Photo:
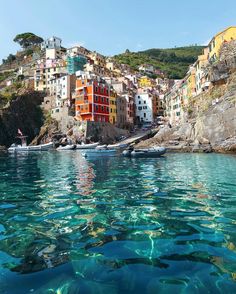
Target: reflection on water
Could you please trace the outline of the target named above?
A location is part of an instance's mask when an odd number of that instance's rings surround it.
[[[101,158],[89,160],[83,158],[79,152],[47,152],[38,154],[0,155],[0,293],[105,293],[165,293],[170,290],[183,293],[223,293],[233,293],[236,289],[236,161],[234,156],[190,154],[168,154],[165,158],[153,159]]]

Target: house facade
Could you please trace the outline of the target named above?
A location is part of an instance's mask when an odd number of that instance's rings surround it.
[[[135,95],[136,115],[137,122],[141,123],[148,122],[153,122],[154,118],[153,111],[154,113],[154,106],[153,95],[147,90],[142,89],[138,89],[138,91],[136,95]]]
[[[77,77],[76,82],[75,107],[75,115],[78,121],[92,121],[109,122],[109,85],[105,81],[98,77],[93,75],[88,75],[84,74]]]

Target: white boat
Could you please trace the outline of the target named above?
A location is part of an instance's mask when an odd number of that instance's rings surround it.
[[[118,143],[116,144],[112,144],[107,146],[108,149],[121,149],[129,147],[128,146],[128,144],[124,143]]]
[[[61,151],[66,150],[64,151],[68,150],[72,150],[76,149],[76,145],[68,145],[64,146],[60,146],[55,150]]]
[[[154,148],[142,149],[128,149],[123,151],[123,156],[128,157],[139,158],[137,157],[152,158],[158,157],[166,153],[166,148],[164,147],[152,147]]]
[[[99,145],[94,149],[99,150],[101,149],[102,150],[107,150],[107,145]]]
[[[76,149],[92,149],[96,148],[99,144],[98,142],[96,143],[87,144],[81,143],[83,144],[78,144],[76,145]]]
[[[42,144],[34,146],[28,146],[24,143],[23,145],[19,145],[13,144],[8,149],[9,152],[20,152],[37,151],[46,151],[52,148],[53,148],[54,145],[51,141],[50,143]]]
[[[113,149],[95,149],[91,150],[87,149],[89,150],[85,150],[82,152],[82,156],[86,157],[90,157],[105,156],[112,156],[116,155],[117,151],[115,149],[111,150]]]

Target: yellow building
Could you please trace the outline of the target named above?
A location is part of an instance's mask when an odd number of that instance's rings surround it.
[[[109,122],[112,124],[116,124],[117,122],[117,94],[115,90],[111,89],[110,91],[109,108]]]
[[[208,46],[209,48],[209,59],[211,60],[215,60],[219,57],[219,53],[221,46],[224,42],[227,42],[232,40],[236,40],[236,26],[231,26],[220,32],[213,37]]]
[[[198,58],[194,65],[196,73],[195,76],[196,82],[195,80],[196,86],[196,93],[197,95],[201,93],[204,89],[203,80],[204,73],[204,69],[208,62],[208,60],[209,48],[207,47],[203,49],[203,54],[198,56]]]
[[[190,68],[188,72],[186,77],[187,85],[187,95],[188,99],[195,96],[196,94],[196,70],[194,66],[190,66]]]
[[[150,87],[154,86],[154,82],[153,79],[152,79],[147,76],[142,76],[138,81],[138,85],[140,88],[145,87]]]

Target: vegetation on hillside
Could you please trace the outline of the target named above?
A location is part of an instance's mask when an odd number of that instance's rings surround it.
[[[35,45],[38,45],[43,42],[43,39],[40,37],[32,33],[28,32],[24,33],[16,35],[13,41],[18,43],[21,47],[25,49]]]
[[[198,56],[198,55],[202,54],[203,46],[189,46],[187,47],[182,47],[166,49],[150,49],[145,51],[135,52],[131,52],[127,49],[125,53],[113,56],[115,60],[120,63],[129,65],[132,69],[137,70],[140,65],[145,64],[149,64],[153,65],[157,69],[159,69],[165,73],[166,77],[173,79],[180,79],[184,77],[188,69],[189,65],[195,62]]]

